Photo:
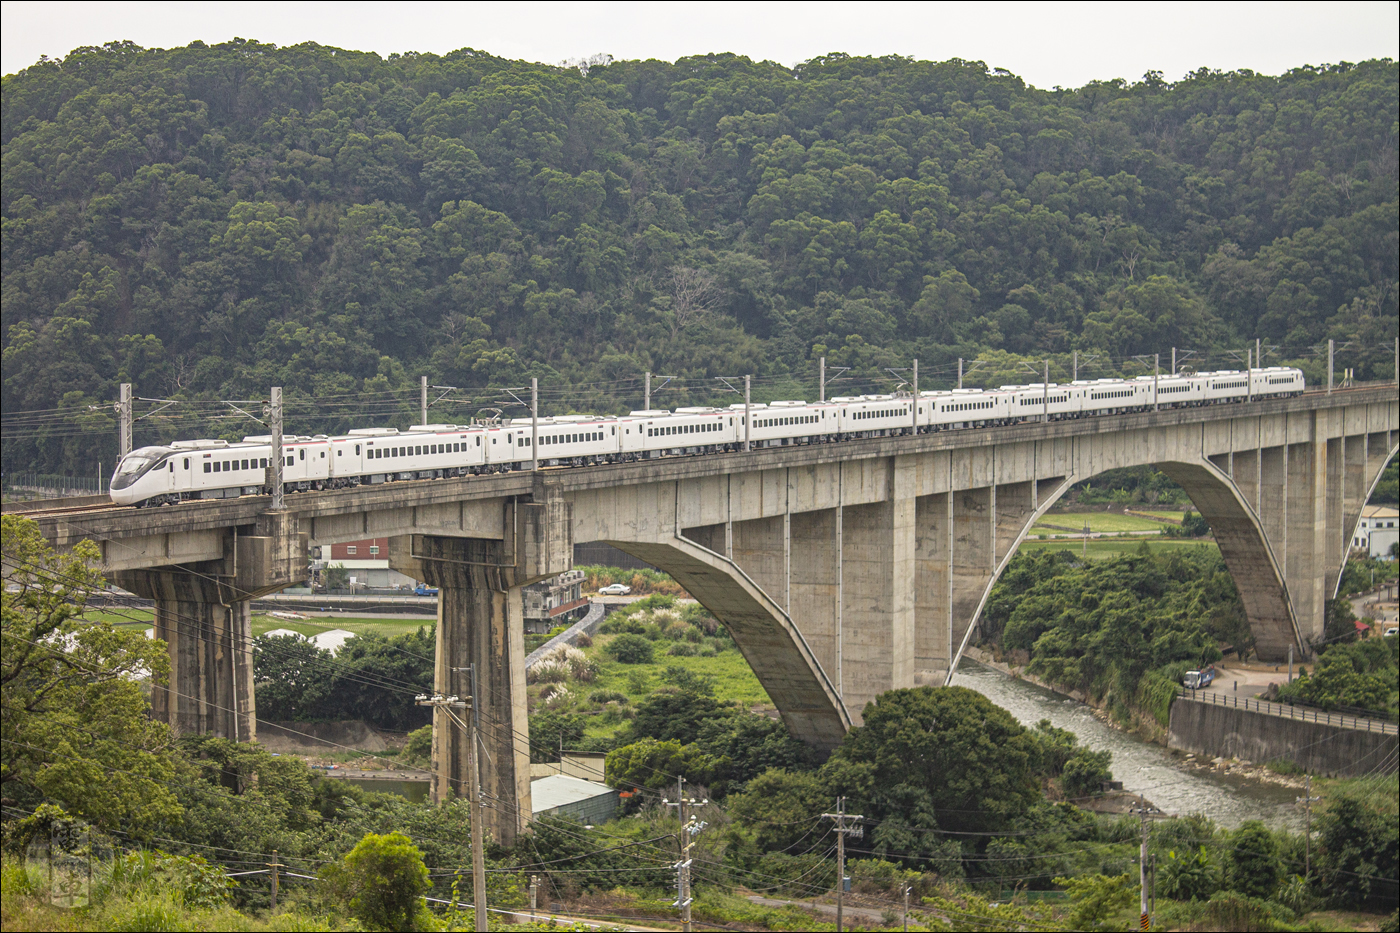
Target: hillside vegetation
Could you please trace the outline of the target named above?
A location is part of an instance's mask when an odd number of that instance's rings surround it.
[[[920,358],[927,384],[950,385],[958,357],[985,361],[970,384],[1024,380],[1018,360],[1050,357],[1052,379],[1068,378],[1072,350],[1082,351],[1087,376],[1143,371],[1132,355],[1191,349],[1190,365],[1225,365],[1256,336],[1272,347],[1266,361],[1300,360],[1315,382],[1325,372],[1314,347],[1331,336],[1346,344],[1338,363],[1365,379],[1390,374],[1397,312],[1397,67],[1391,60],[1296,69],[1280,77],[1201,70],[1174,84],[1156,74],[1045,92],[979,62],[825,56],[791,68],[726,54],[553,68],[473,51],[381,57],[309,44],[285,48],[241,40],[161,51],[119,42],[39,63],[3,81],[3,469],[88,472],[116,450],[109,403],[124,380],[142,396],[183,401],[137,427],[137,444],[197,433],[233,438],[257,427],[217,401],[264,398],[270,385],[287,387],[290,430],[305,432],[417,420],[417,377],[457,388],[432,417],[460,421],[503,398],[494,388],[541,378],[547,410],[617,411],[640,405],[642,371],[676,376],[656,404],[731,400],[713,377],[755,373],[758,399],[815,395],[815,359],[853,368],[840,392],[894,386],[883,370]]]

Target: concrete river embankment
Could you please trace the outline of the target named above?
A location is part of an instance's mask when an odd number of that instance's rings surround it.
[[[1170,815],[1204,814],[1230,828],[1248,819],[1259,819],[1274,827],[1301,828],[1302,815],[1294,801],[1299,792],[1292,787],[1258,782],[1241,776],[1187,770],[1171,751],[1118,730],[1097,719],[1087,705],[964,658],[952,683],[972,688],[1012,713],[1023,725],[1032,726],[1042,718],[1077,735],[1080,744],[1096,751],[1111,750],[1113,778],[1122,781],[1125,791],[1142,794]]]

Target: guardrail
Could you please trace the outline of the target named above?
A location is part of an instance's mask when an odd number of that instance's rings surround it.
[[[1376,719],[1332,713],[1309,707],[1301,707],[1250,698],[1241,698],[1236,695],[1227,695],[1205,690],[1193,690],[1182,687],[1179,694],[1180,699],[1254,711],[1266,714],[1300,721],[1331,725],[1355,730],[1387,734],[1400,734],[1400,725]]]

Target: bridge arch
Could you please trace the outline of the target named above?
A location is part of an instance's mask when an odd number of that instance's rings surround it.
[[[604,541],[666,572],[724,625],[776,706],[793,736],[826,753],[837,748],[853,722],[844,702],[790,615],[734,561],[678,534],[667,542]]]

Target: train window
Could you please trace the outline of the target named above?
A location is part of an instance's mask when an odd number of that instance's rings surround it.
[[[241,460],[241,468],[246,470],[250,468],[249,460]]]
[[[356,444],[355,447],[355,453],[358,457],[361,453],[361,445]]]
[[[286,466],[293,466],[295,462],[295,458],[289,455],[286,459]]]
[[[189,458],[183,458],[183,469],[187,471],[190,467],[190,462]]]
[[[220,462],[214,462],[213,466],[214,468],[214,472],[222,472],[222,466]]]
[[[259,463],[259,468],[266,469],[268,465],[268,461],[267,458],[260,458]]]
[[[326,457],[326,453],[324,450],[320,452],[320,459],[325,459]]]
[[[610,434],[615,437],[615,426],[610,427]]]
[[[173,473],[175,470],[174,461],[168,462],[169,472]]]
[[[203,464],[205,474],[206,473],[210,473],[212,469],[211,465],[208,461]]]
[[[298,451],[299,459],[304,461],[305,457],[305,448]]]

